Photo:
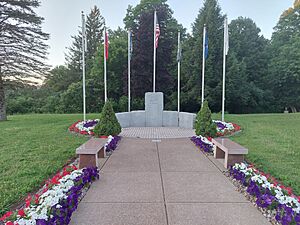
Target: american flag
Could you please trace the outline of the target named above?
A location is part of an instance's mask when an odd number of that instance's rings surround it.
[[[157,20],[156,10],[155,13],[156,24],[155,31],[155,45],[156,49],[158,46],[158,42],[160,34],[160,29],[159,24]]]

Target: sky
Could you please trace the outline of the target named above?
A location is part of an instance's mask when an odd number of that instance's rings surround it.
[[[50,39],[48,43],[50,47],[48,58],[48,63],[52,66],[63,65],[65,61],[66,48],[72,44],[71,35],[78,35],[78,30],[81,23],[81,10],[88,14],[93,6],[96,5],[100,8],[101,13],[104,17],[108,28],[115,29],[119,26],[124,28],[123,19],[126,14],[126,10],[129,4],[134,6],[140,2],[140,0],[41,0],[41,6],[36,12],[45,19],[42,26],[44,31],[50,34]],[[273,29],[283,11],[287,9],[293,5],[294,0],[218,0],[223,14],[227,14],[229,21],[240,16],[252,18],[261,30],[261,34],[270,40]],[[190,32],[193,23],[203,5],[204,0],[168,0],[168,3],[174,12],[174,17]]]

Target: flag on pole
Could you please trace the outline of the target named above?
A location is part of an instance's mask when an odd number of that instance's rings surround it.
[[[205,29],[205,42],[204,46],[205,50],[205,59],[209,58],[208,57],[208,36],[206,28]]]
[[[133,49],[132,37],[132,33],[130,29],[129,32],[129,37],[128,35],[129,39],[129,58],[131,61]]]
[[[225,55],[228,55],[229,47],[229,39],[228,26],[228,22],[227,17],[224,22],[224,39],[225,51]]]
[[[108,34],[105,28],[105,33],[104,37],[105,37],[104,43],[105,49],[105,57],[107,61],[108,58],[108,53],[109,45]]]
[[[177,58],[177,62],[181,62],[182,58],[182,49],[180,39],[180,32],[179,34],[178,41],[178,45]]]
[[[156,11],[155,12],[155,19],[156,23],[155,32],[155,47],[158,48],[158,42],[160,34],[160,30],[159,23],[158,23]]]

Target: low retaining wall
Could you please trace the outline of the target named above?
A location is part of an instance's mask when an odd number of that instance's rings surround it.
[[[163,122],[162,126],[165,127],[173,127],[188,128],[192,129],[195,121],[196,115],[197,114],[182,112],[179,113],[179,119],[178,116],[178,112],[176,111],[163,111]],[[131,111],[133,112],[128,112],[116,113],[116,116],[122,128],[131,127],[146,127],[146,115],[145,111]]]

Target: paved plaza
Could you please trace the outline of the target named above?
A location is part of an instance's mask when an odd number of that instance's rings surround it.
[[[132,127],[128,128],[122,128],[122,132],[121,132],[120,136],[124,137],[141,138],[159,139],[162,138],[176,138],[191,137],[195,135],[195,130],[193,129],[182,128],[176,127]]]
[[[157,140],[134,138],[123,138],[117,149],[102,167],[100,174],[100,180],[94,183],[80,204],[77,211],[73,214],[71,224],[76,225],[198,225],[236,225],[270,224],[262,214],[237,191],[233,185],[212,162],[201,152],[196,148],[188,138],[166,139]]]

